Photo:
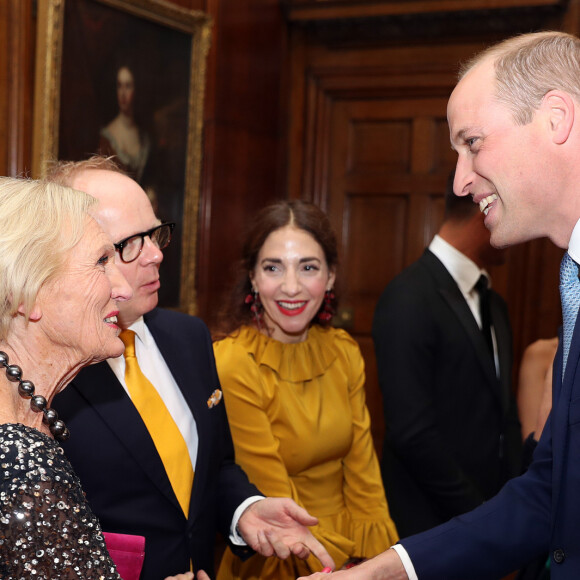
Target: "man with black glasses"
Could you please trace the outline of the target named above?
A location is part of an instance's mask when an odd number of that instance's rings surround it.
[[[310,552],[320,558],[323,566],[332,565],[331,558],[305,527],[318,521],[289,499],[263,498],[234,460],[232,443],[215,364],[209,331],[201,320],[184,314],[157,308],[162,250],[169,244],[175,224],[159,222],[144,190],[106,158],[96,156],[86,161],[58,163],[47,178],[88,193],[100,200],[92,215],[114,241],[118,266],[134,291],[132,300],[118,304],[118,312],[111,312],[107,318],[117,317],[126,355],[84,369],[54,403],[72,434],[64,449],[83,485],[88,500],[104,531],[145,537],[145,557],[140,580],[157,580],[189,570],[204,570],[213,578],[214,542],[218,530],[242,553],[248,551],[248,545],[266,555],[288,556],[290,552],[306,558]]]

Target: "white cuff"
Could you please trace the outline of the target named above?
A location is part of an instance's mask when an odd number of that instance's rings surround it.
[[[238,523],[241,516],[246,509],[252,504],[266,498],[263,496],[250,496],[245,500],[241,503],[235,511],[233,516],[230,528],[230,534],[229,538],[231,542],[235,545],[239,546],[243,546],[248,545],[243,538],[238,532]]]
[[[399,556],[409,579],[410,580],[418,580],[414,567],[408,554],[404,547],[400,544],[396,544],[390,548],[395,550]]]

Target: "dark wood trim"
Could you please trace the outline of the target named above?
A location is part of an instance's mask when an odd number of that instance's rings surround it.
[[[474,10],[440,11],[425,13],[407,13],[371,16],[367,17],[335,18],[331,17],[299,20],[291,22],[295,26],[304,28],[308,34],[324,44],[335,48],[377,46],[399,46],[417,42],[427,43],[434,41],[440,42],[441,38],[448,38],[451,44],[475,37],[493,40],[525,31],[539,30],[549,28],[560,28],[565,8],[560,4],[533,6]]]
[[[347,19],[368,18],[425,13],[442,13],[502,9],[509,8],[529,8],[548,7],[562,9],[568,4],[568,0],[387,0],[380,1],[374,0],[281,0],[286,17],[292,21],[305,21],[333,19]]]

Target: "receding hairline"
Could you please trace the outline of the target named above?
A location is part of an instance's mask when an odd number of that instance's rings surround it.
[[[99,178],[115,180],[126,183],[130,192],[139,192],[147,198],[147,195],[140,185],[130,177],[122,173],[112,170],[104,168],[81,168],[71,176],[71,187],[89,194],[100,202],[115,203],[127,197],[126,191],[123,191],[123,195],[117,190],[106,187],[106,182],[99,180],[98,185],[94,187],[95,181],[94,179],[97,175]]]
[[[477,53],[460,65],[458,73],[458,79],[460,80],[473,69],[485,61],[491,61],[494,66],[500,59],[516,53],[520,50],[539,43],[541,40],[570,37],[575,36],[570,34],[559,31],[540,31],[542,32],[525,33],[510,37],[497,43],[491,45]]]

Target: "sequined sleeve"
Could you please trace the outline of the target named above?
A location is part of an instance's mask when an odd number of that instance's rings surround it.
[[[58,578],[121,579],[107,551],[98,521],[88,506],[79,481],[65,457],[60,446],[49,437],[36,430],[17,424],[0,425],[0,466],[2,475],[0,489],[0,578],[8,579],[35,578],[39,579]]]

